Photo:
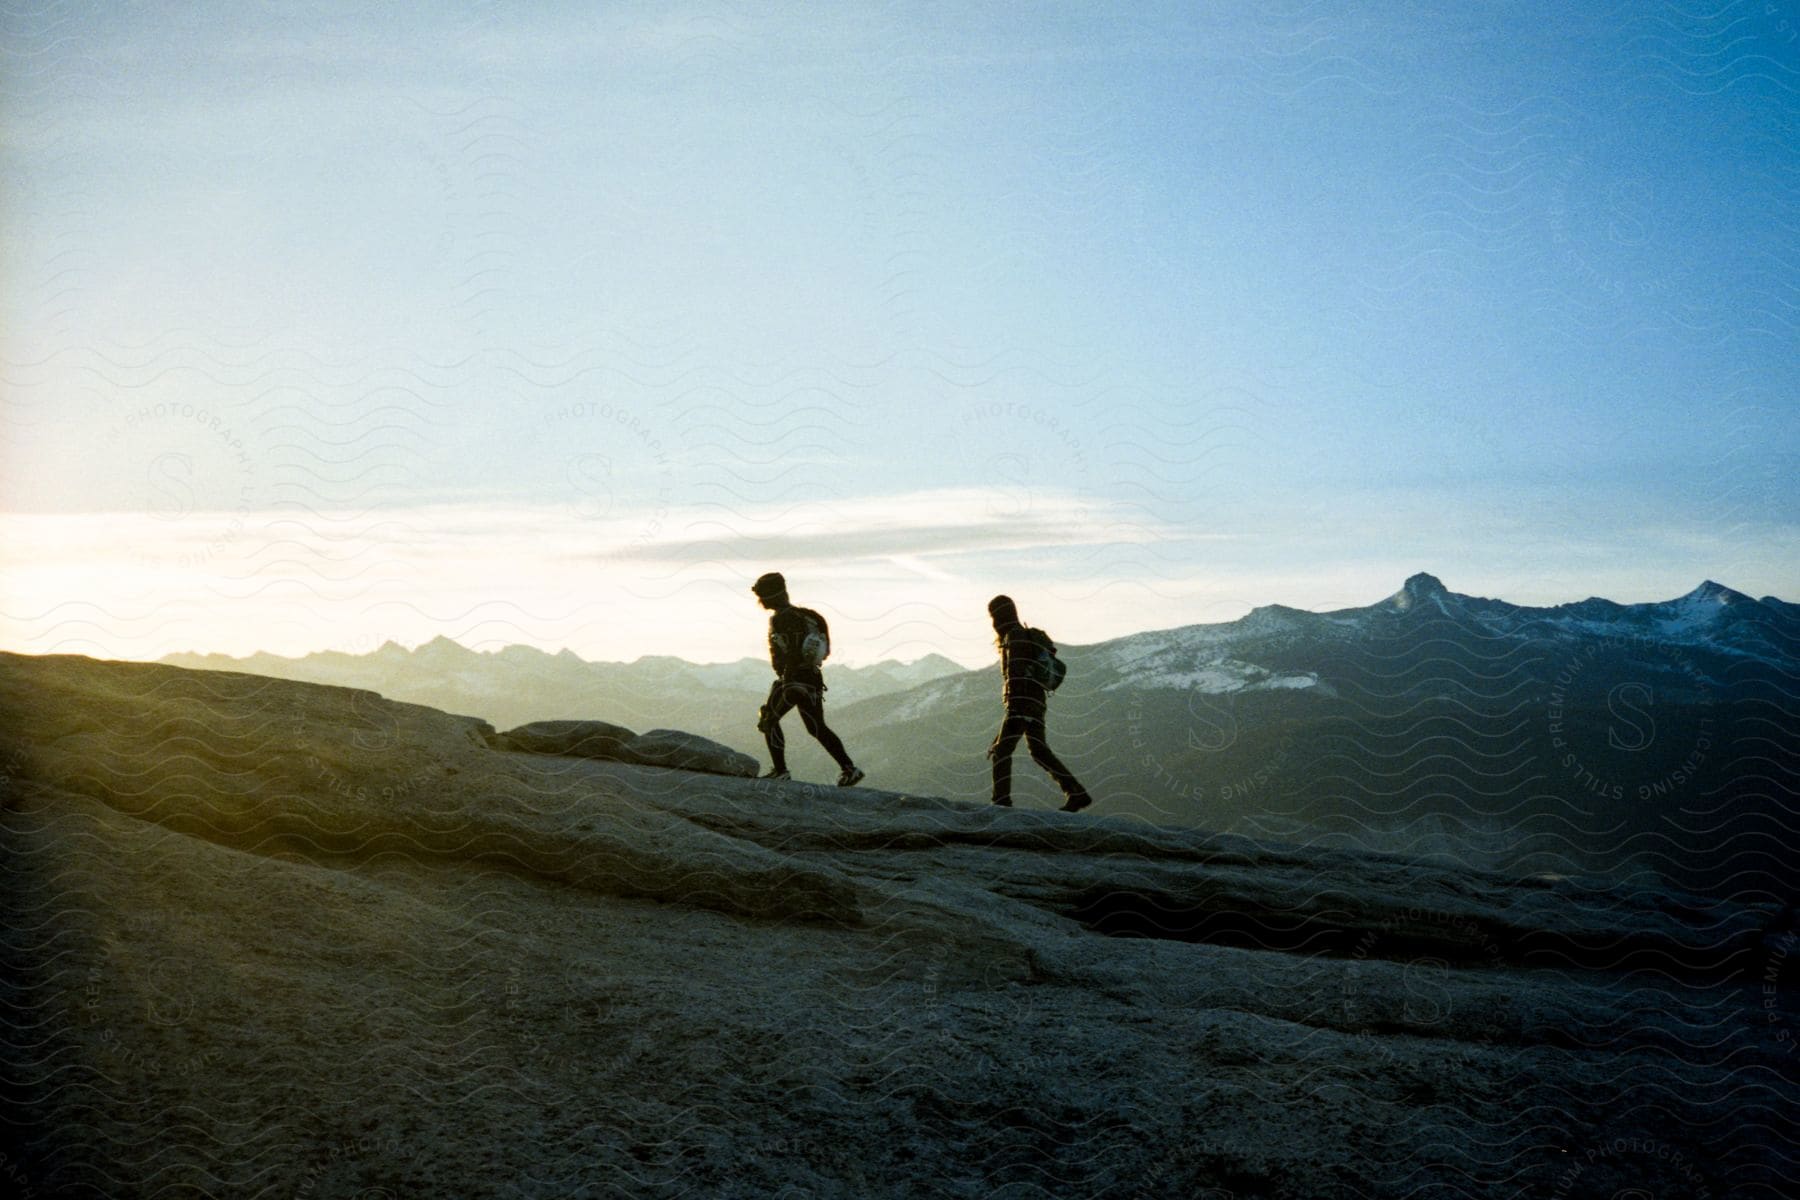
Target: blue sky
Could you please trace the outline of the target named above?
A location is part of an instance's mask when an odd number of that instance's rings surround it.
[[[1263,602],[1315,608],[1374,601],[1423,568],[1458,590],[1530,602],[1669,598],[1707,579],[1796,598],[1796,268],[1800,67],[1794,21],[1757,1],[1700,14],[1650,4],[1595,14],[1527,3],[1438,14],[1403,6],[1098,7],[610,5],[365,11],[366,5],[63,6],[5,17],[3,189],[0,643],[16,649],[150,656],[175,649],[348,649],[446,634],[487,649],[515,640],[607,658],[754,653],[760,617],[743,589],[761,569],[786,569],[801,599],[830,613],[843,659],[986,654],[981,603],[1001,589],[1067,642],[1237,615]]]

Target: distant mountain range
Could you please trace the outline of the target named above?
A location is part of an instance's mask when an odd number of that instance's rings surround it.
[[[1650,871],[1708,891],[1791,892],[1800,844],[1800,606],[1771,597],[1758,600],[1710,581],[1672,601],[1624,605],[1598,598],[1546,608],[1451,593],[1435,576],[1418,574],[1385,601],[1321,614],[1270,604],[1232,622],[1134,634],[1094,645],[1062,647],[1070,678],[1051,703],[1051,740],[1108,812],[1290,840],[1444,855],[1460,862],[1559,871]],[[691,730],[766,759],[752,722],[770,676],[762,660],[703,667],[666,657],[614,665],[517,647],[478,655],[442,637],[411,652],[390,644],[370,655],[314,654],[302,659],[172,655],[168,663],[355,686],[508,725],[548,717],[599,717],[642,729],[661,724]],[[997,668],[969,671],[936,655],[914,664],[828,669],[830,719],[875,785],[973,799],[987,794],[986,748],[1000,717]],[[826,779],[836,772],[793,720],[790,757],[798,778]],[[1058,799],[1020,748],[1014,795],[1020,805],[1051,805]]]
[[[160,662],[192,669],[237,671],[283,679],[364,688],[392,698],[486,719],[502,730],[539,719],[598,717],[637,729],[674,728],[698,733],[764,758],[765,750],[754,723],[773,677],[767,659],[746,658],[725,664],[695,664],[672,656],[647,656],[630,663],[588,661],[565,649],[554,654],[518,644],[490,652],[476,652],[442,635],[411,650],[390,641],[373,652],[357,655],[325,650],[294,659],[261,652],[242,658],[213,654],[171,653]],[[863,667],[827,666],[829,699],[834,707],[904,690],[965,669],[944,656],[930,655],[911,663],[886,661]]]

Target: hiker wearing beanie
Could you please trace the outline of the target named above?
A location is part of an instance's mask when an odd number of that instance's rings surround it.
[[[1049,748],[1046,738],[1047,694],[1061,683],[1064,668],[1055,654],[1055,646],[1046,633],[1021,624],[1013,600],[1001,594],[989,602],[988,610],[994,626],[1001,663],[1005,714],[1001,727],[987,753],[992,761],[992,803],[1010,807],[1011,757],[1021,737],[1025,739],[1032,759],[1050,774],[1066,798],[1062,811],[1075,812],[1090,806],[1092,799],[1077,779]]]
[[[829,653],[829,632],[824,618],[814,611],[793,605],[788,598],[784,576],[773,571],[759,577],[751,587],[763,607],[771,611],[768,639],[771,663],[777,676],[759,716],[758,729],[763,732],[773,766],[763,778],[784,780],[792,778],[785,761],[785,740],[779,721],[790,709],[799,709],[804,727],[840,766],[839,786],[854,786],[865,774],[853,764],[838,736],[826,726],[823,710],[824,682],[820,666]]]

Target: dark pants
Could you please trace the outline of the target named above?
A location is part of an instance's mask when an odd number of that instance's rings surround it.
[[[992,765],[993,802],[999,804],[1010,803],[1011,757],[1021,737],[1025,739],[1032,759],[1050,775],[1067,799],[1087,796],[1085,790],[1073,774],[1053,753],[1047,743],[1044,709],[1036,704],[1009,708],[991,749]]]
[[[785,740],[779,721],[791,709],[798,709],[805,729],[843,769],[851,767],[851,761],[840,739],[825,723],[822,695],[818,687],[810,683],[777,679],[772,686],[759,721],[759,727],[764,733],[773,768],[778,771],[786,771]]]

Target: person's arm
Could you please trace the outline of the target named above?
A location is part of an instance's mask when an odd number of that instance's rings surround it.
[[[768,637],[769,656],[772,668],[779,677],[783,672],[782,635],[780,631],[781,613],[771,615],[769,626]]]
[[[998,650],[1000,662],[1002,689],[1002,704],[1010,711],[1010,703],[1013,690],[1012,670],[1013,656],[1013,641],[1016,631],[1009,631],[998,639]],[[990,761],[996,756],[1001,736],[1005,729],[1005,720],[988,747],[985,754]]]

